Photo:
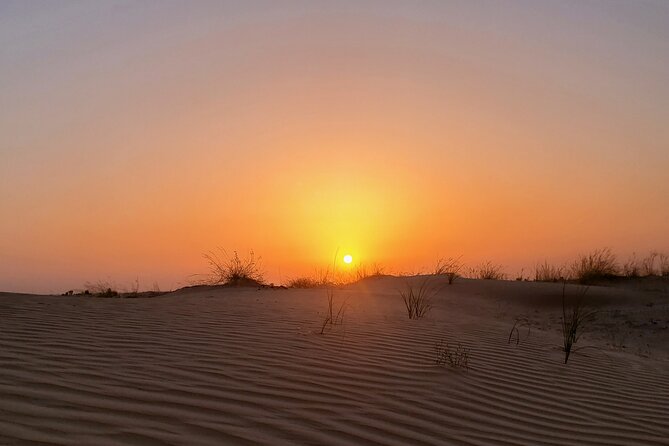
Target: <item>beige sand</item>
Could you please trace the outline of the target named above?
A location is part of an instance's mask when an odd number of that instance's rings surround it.
[[[190,289],[157,298],[125,299],[0,295],[0,445],[46,444],[97,445],[370,444],[403,445],[669,445],[669,303],[666,291],[644,292],[592,288],[588,293],[600,312],[600,320],[578,344],[596,346],[574,355],[567,366],[562,364],[559,326],[561,285],[462,280],[451,286],[442,282],[431,313],[424,320],[408,320],[397,291],[403,279],[371,279],[336,292],[335,302],[348,301],[344,324],[319,335],[326,305],[325,290]],[[471,347],[469,372],[436,367],[434,345],[441,339]],[[527,315],[533,323],[529,336],[522,329],[520,345],[506,343],[515,316]]]

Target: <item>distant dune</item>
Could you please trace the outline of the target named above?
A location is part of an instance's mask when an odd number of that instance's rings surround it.
[[[398,292],[405,279],[387,277],[367,280],[334,291],[335,304],[345,303],[344,322],[320,333],[328,299],[324,289],[191,288],[153,298],[106,299],[83,296],[34,296],[0,293],[0,445],[50,444],[55,445],[352,445],[669,445],[669,297],[666,292],[594,287],[586,292],[591,305],[598,310],[598,319],[577,345],[590,347],[576,352],[564,366],[560,327],[562,285],[549,283],[458,280],[452,286],[436,278],[433,308],[424,319],[409,320]],[[441,341],[470,348],[469,370],[435,365],[435,345]],[[508,342],[510,330],[519,316],[530,322],[519,329],[519,341]]]

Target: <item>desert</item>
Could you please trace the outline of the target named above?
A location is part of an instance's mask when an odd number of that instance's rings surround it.
[[[341,322],[320,333],[327,310],[327,294],[325,289],[265,289],[254,287],[193,287],[155,297],[127,299],[72,296],[0,295],[0,443],[10,445],[37,444],[87,445],[222,444],[379,444],[472,445],[495,444],[534,445],[666,445],[669,434],[669,298],[666,293],[598,287],[589,287],[590,305],[598,315],[577,344],[590,347],[574,353],[565,366],[560,328],[562,284],[458,279],[451,286],[443,276],[403,277],[372,277],[334,290],[334,304],[346,306]],[[398,290],[427,277],[435,291],[429,312],[423,318],[409,319]],[[467,348],[467,367],[436,364],[438,343]],[[526,321],[512,337],[511,332],[518,317]],[[582,286],[567,285],[567,294]]]
[[[669,446],[669,0],[0,0],[0,446],[386,445],[391,446]]]

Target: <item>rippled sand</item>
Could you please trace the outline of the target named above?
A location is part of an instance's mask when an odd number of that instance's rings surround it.
[[[592,347],[578,352],[564,366],[559,327],[561,285],[460,280],[451,286],[437,280],[432,312],[423,320],[408,320],[397,289],[403,287],[403,278],[371,279],[335,292],[335,305],[346,302],[344,323],[319,335],[327,303],[325,290],[188,289],[160,297],[131,299],[0,295],[0,445],[48,444],[75,445],[229,445],[241,444],[311,445],[669,445],[669,302],[665,292],[645,293],[599,288],[588,290],[592,305],[599,309],[598,321],[578,344]],[[435,344],[441,340],[470,347],[469,371],[435,366]],[[522,328],[519,345],[506,342],[516,316],[529,317],[531,329]]]

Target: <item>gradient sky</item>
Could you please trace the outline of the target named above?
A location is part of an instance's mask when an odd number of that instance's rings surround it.
[[[38,2],[0,1],[0,291],[61,292],[103,278],[123,286],[138,277],[144,289],[156,280],[164,290],[187,283],[189,274],[207,271],[201,253],[218,246],[261,254],[267,276],[276,283],[328,263],[336,250],[353,253],[356,262],[379,262],[398,272],[431,265],[440,256],[463,254],[467,263],[492,258],[512,274],[545,258],[558,263],[594,248],[609,246],[624,258],[633,251],[669,250],[669,2],[657,1],[227,1]]]

